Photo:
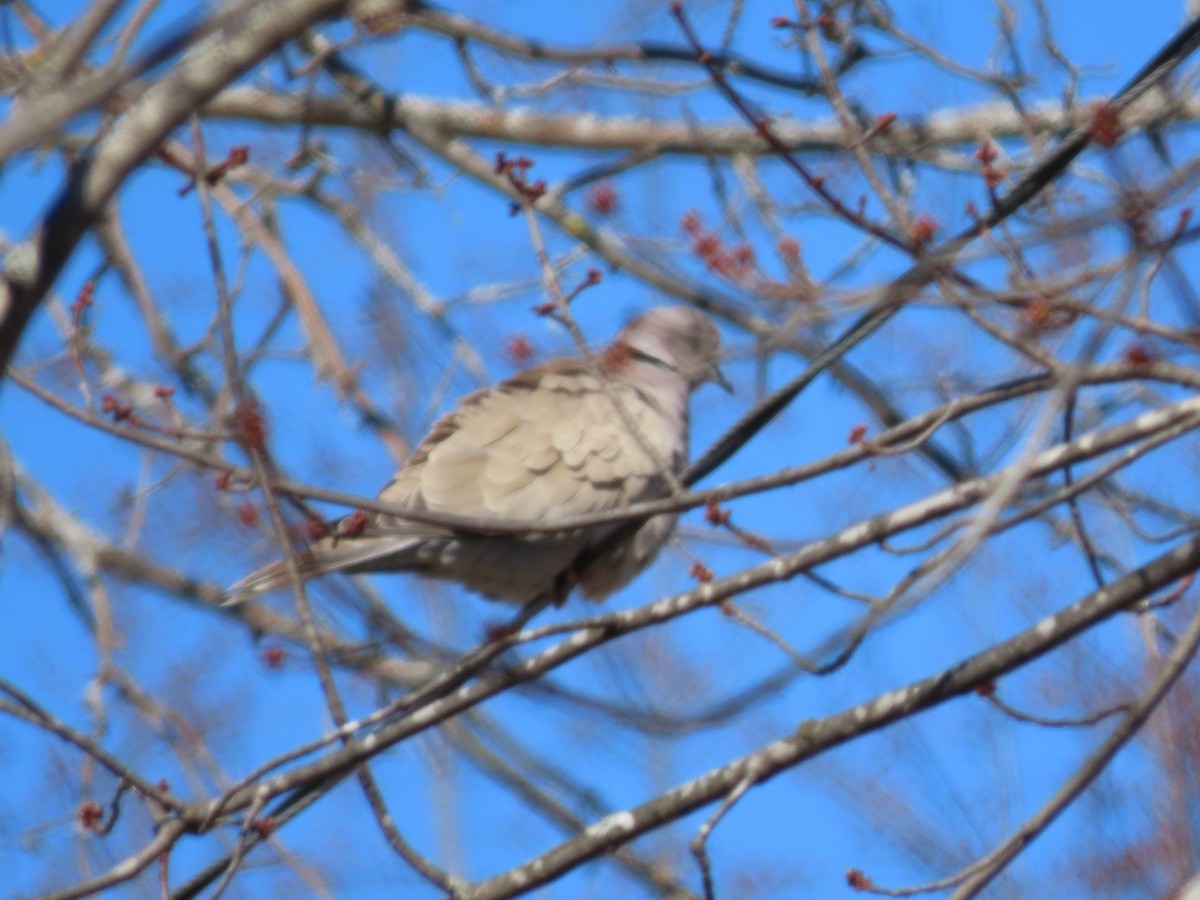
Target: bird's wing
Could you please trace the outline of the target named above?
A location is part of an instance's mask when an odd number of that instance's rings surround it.
[[[399,504],[437,512],[515,522],[541,522],[610,509],[662,494],[666,484],[659,462],[677,469],[684,453],[683,440],[659,409],[635,387],[614,380],[606,388],[585,364],[572,360],[556,360],[467,398],[460,407],[441,420],[380,497]],[[614,400],[621,403],[625,416],[618,412]]]

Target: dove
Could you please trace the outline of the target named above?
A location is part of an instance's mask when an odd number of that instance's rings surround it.
[[[718,366],[720,332],[707,316],[687,306],[655,307],[631,320],[594,359],[556,358],[465,397],[456,408],[442,417],[380,493],[379,499],[413,511],[458,515],[513,524],[550,522],[670,496],[688,457],[690,394],[710,380],[730,389]],[[562,602],[576,584],[588,599],[601,600],[628,583],[649,564],[675,531],[675,514],[651,517],[635,530],[615,522],[545,533],[483,533],[426,524],[383,513],[358,514],[355,528],[341,527],[297,553],[301,576],[309,578],[337,571],[348,573],[404,571],[459,583],[489,599],[524,604],[549,598]],[[228,602],[239,602],[290,583],[282,561],[248,575],[228,590]]]

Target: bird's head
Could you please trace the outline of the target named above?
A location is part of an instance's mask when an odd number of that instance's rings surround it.
[[[684,378],[690,390],[707,381],[717,383],[728,391],[733,390],[718,366],[721,340],[719,330],[708,316],[690,307],[682,306],[654,307],[630,321],[618,336],[615,345],[627,347],[634,358],[671,370]]]

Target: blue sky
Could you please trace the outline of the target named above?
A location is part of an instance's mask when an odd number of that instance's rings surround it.
[[[861,868],[882,884],[897,885],[946,874],[879,836],[888,830],[861,811],[873,807],[885,819],[897,783],[919,798],[908,812],[944,828],[942,852],[965,863],[997,842],[1055,789],[1089,745],[1079,734],[1017,729],[965,700],[841,750],[745,797],[713,838],[717,877],[761,871],[757,896],[836,896],[846,868]],[[382,153],[343,135],[324,135],[347,177],[376,201],[368,216],[436,297],[456,301],[447,321],[479,347],[482,374],[454,369],[434,402],[453,353],[436,329],[412,314],[403,320],[405,358],[390,368],[373,343],[364,301],[381,281],[359,249],[300,201],[279,204],[285,239],[344,344],[362,358],[364,386],[414,437],[455,397],[515,370],[505,351],[510,336],[527,335],[542,358],[571,348],[566,334],[528,311],[541,298],[528,233],[499,198],[434,160],[431,191],[372,190]],[[926,608],[896,623],[847,670],[825,679],[802,679],[728,728],[667,744],[564,713],[537,697],[505,697],[486,708],[534,752],[585,777],[610,809],[632,805],[814,718],[935,671],[1031,621],[1022,616],[1048,597],[1065,602],[1086,588],[1079,556],[1037,544],[1046,537],[1024,533],[1000,540],[971,572],[955,578]],[[282,672],[261,664],[262,647],[218,616],[115,582],[109,587],[121,635],[115,656],[140,683],[193,713],[232,778],[329,725],[310,666],[294,651]],[[268,542],[239,529],[225,510],[224,529],[214,535],[212,481],[90,432],[8,383],[0,392],[0,428],[18,464],[91,528],[120,538],[125,490],[152,483],[145,547],[198,578],[226,585],[271,554]],[[563,837],[428,735],[386,755],[377,763],[402,831],[442,862],[459,854],[470,877],[489,875],[552,846]],[[665,710],[688,709],[699,695],[724,696],[783,664],[761,641],[712,613],[680,621],[667,634],[630,641],[558,673],[556,683]],[[7,537],[0,576],[0,673],[77,728],[95,728],[84,697],[99,664],[96,649],[42,557],[21,537]],[[373,496],[391,472],[391,458],[295,357],[302,336],[290,320],[274,345],[281,352],[254,372],[253,387],[267,401],[273,453],[285,471],[312,483]],[[0,719],[0,867],[20,894],[39,890],[50,858],[72,860],[79,757],[11,719]],[[184,341],[201,337],[216,305],[195,196],[177,198],[180,175],[152,165],[132,178],[118,199],[133,250]],[[738,521],[786,540],[810,540],[942,484],[924,464],[884,461],[734,506]],[[337,897],[436,896],[397,861],[366,816],[357,788],[345,787],[281,834],[285,844],[336,875]],[[1083,96],[1107,94],[1128,78],[1181,24],[1181,4],[1048,3],[1055,35],[1067,56],[1084,67]],[[669,160],[618,180],[622,204],[612,227],[661,242],[672,261],[703,279],[703,267],[688,259],[676,219],[692,206],[711,224],[720,220],[702,160]],[[824,379],[712,480],[731,480],[831,453],[868,414],[844,389]],[[584,5],[565,17],[560,3],[516,2],[452,7],[523,34],[557,42],[629,39],[680,40],[664,4]],[[881,379],[920,379],[922,365],[1006,376],[1007,361],[980,356],[965,367],[955,354],[974,349],[957,319],[931,308],[896,323],[878,340],[892,351],[865,356]],[[901,59],[860,68],[844,84],[869,109],[911,117],[991,99],[989,91]],[[456,100],[473,96],[444,39],[418,37],[373,42],[354,56],[382,85],[408,93]],[[398,615],[464,647],[499,613],[473,597],[395,577],[377,583]],[[912,30],[960,62],[982,67],[997,49],[992,4],[912,2],[899,13]],[[11,161],[0,174],[0,233],[9,241],[26,238],[63,177],[58,155]],[[758,591],[749,602],[805,649],[847,621],[847,608],[798,581]],[[103,280],[90,318],[97,339],[143,380],[165,379],[136,312],[114,278]],[[608,339],[625,317],[662,300],[626,275],[609,272],[576,306],[580,324],[595,343]],[[582,96],[598,114],[683,116],[733,123],[735,115],[710,92],[668,100],[580,90],[555,103],[565,108]],[[705,447],[752,400],[758,377],[742,337],[730,331],[737,395],[698,394],[692,447]],[[1014,873],[1053,874],[1060,855],[1096,821],[1117,832],[1149,827],[1135,816],[1095,817],[1083,803],[1029,850]],[[123,714],[113,714],[103,742],[183,791],[188,780],[161,741]],[[279,171],[296,134],[215,122],[204,130],[210,157],[248,141],[254,163]],[[236,322],[244,349],[279,301],[277,277],[259,253],[245,266]],[[764,23],[790,6],[748,2],[737,50],[780,69],[796,68],[795,56]],[[916,200],[950,232],[964,225],[963,205],[978,192],[977,178],[922,178]],[[797,216],[792,224],[816,279],[827,277],[847,251],[845,229]],[[630,607],[688,587],[688,560],[668,555],[613,602]],[[884,591],[909,564],[874,551],[824,573],[864,591]],[[611,866],[590,867],[546,891],[549,897],[604,895],[617,883]],[[747,92],[775,114],[827,119],[823,104],[751,85]],[[535,175],[554,181],[606,157],[534,149]],[[61,339],[44,311],[25,337],[22,364],[60,353]],[[55,286],[65,305],[97,266],[97,246],[88,240]],[[680,855],[706,812],[637,845],[644,854]],[[1114,652],[1113,680],[1132,639],[1113,624],[1085,641],[1100,653],[1078,655],[1079,666]],[[901,258],[879,250],[842,287],[875,282],[903,269]],[[1030,52],[1038,98],[1056,98],[1063,81],[1042,53]],[[461,300],[481,285],[529,281],[511,300],[486,306]],[[172,876],[181,879],[212,850],[185,840],[172,855]],[[722,575],[756,560],[745,549],[707,550],[704,557]],[[372,687],[349,675],[342,685],[356,715],[379,703]],[[1136,749],[1119,759],[1113,783],[1146,775]],[[945,327],[944,359],[927,359],[917,336]],[[715,6],[697,5],[694,18],[708,40],[720,28]],[[786,201],[805,200],[802,186],[779,171],[770,174]],[[1033,666],[1021,686],[1031,694],[1062,670]],[[282,883],[270,868],[240,881],[245,893]],[[227,268],[237,271],[239,237],[222,221]],[[800,369],[795,360],[780,360],[765,375],[775,385]],[[457,850],[439,831],[438,810],[462,831]],[[1018,39],[1028,48],[1038,39],[1026,4]],[[915,411],[930,395],[916,385],[897,391]],[[551,252],[564,252],[572,242],[545,225]],[[188,8],[169,3],[157,18],[162,29]],[[1026,572],[1012,566],[1033,548],[1044,558]],[[688,884],[696,886],[693,863],[675,859]],[[877,799],[855,806],[846,797],[857,790]],[[548,618],[582,615],[578,601]],[[80,401],[68,378],[58,381],[69,401]],[[45,11],[62,23],[74,3]],[[663,70],[683,79],[699,75],[678,66]],[[1126,562],[1144,558],[1142,547],[1128,546]],[[179,391],[181,409],[199,408]]]

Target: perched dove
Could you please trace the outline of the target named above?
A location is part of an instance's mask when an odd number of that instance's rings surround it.
[[[537,523],[608,510],[670,495],[672,482],[663,469],[679,474],[687,461],[689,394],[707,380],[727,386],[717,366],[720,338],[716,326],[704,315],[688,307],[659,307],[634,318],[592,363],[576,358],[557,358],[469,396],[440,420],[380,494],[380,499],[408,509],[520,523]],[[473,534],[372,512],[360,532],[322,538],[298,555],[304,578],[340,570],[347,573],[404,570],[458,582],[492,599],[523,603],[550,596],[562,600],[576,583],[590,599],[600,600],[629,582],[650,562],[675,530],[675,515],[659,515],[597,555],[594,549],[621,525],[600,525],[564,532],[533,534]],[[253,573],[229,589],[231,603],[289,584],[281,561]]]

